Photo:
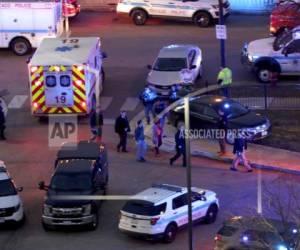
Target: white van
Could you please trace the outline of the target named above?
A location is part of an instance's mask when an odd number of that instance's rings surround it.
[[[52,1],[50,0],[44,1],[25,0],[21,2],[6,1],[8,2],[0,2],[0,48],[9,48],[17,55],[21,56],[30,52],[32,48],[37,48],[44,37],[57,37],[61,35],[63,31],[63,24],[62,9],[60,1]]]
[[[124,14],[132,18],[133,22],[137,25],[144,25],[148,18],[155,17],[173,19],[180,19],[184,20],[193,21],[197,25],[201,27],[206,27],[210,25],[219,18],[219,9],[218,0],[120,0],[117,6],[117,14]],[[223,0],[223,11],[224,16],[228,16],[230,4],[227,0]]]

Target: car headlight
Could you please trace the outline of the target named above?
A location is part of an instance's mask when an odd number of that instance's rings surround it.
[[[20,203],[18,204],[14,207],[14,212],[16,212],[20,209],[21,205]]]
[[[91,209],[92,211],[91,207],[92,209],[91,204],[86,204],[88,205],[85,205],[82,207],[83,211],[83,215],[90,215],[91,213]]]
[[[44,204],[43,214],[47,216],[50,216],[52,213],[52,206],[50,205]]]

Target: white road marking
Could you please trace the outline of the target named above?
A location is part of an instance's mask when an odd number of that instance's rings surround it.
[[[11,109],[20,109],[24,104],[28,97],[27,95],[18,95],[14,96],[10,103],[9,102],[8,108]]]
[[[111,97],[104,97],[100,96],[100,102],[101,110],[104,111],[108,108],[111,103],[113,98]]]
[[[120,110],[127,111],[134,111],[138,105],[140,100],[138,99],[140,98],[132,97],[127,97],[125,101],[125,102],[120,109]]]

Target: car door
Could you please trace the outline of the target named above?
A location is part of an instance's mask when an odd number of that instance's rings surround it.
[[[174,219],[177,223],[179,227],[188,223],[188,215],[187,198],[187,194],[183,194],[173,199],[172,203],[173,221]]]
[[[199,193],[193,192],[192,193],[192,197],[191,195],[192,201],[192,208],[193,220],[197,220],[205,216],[206,209],[205,202],[205,197],[201,196]]]
[[[204,111],[205,106],[201,104],[197,103],[190,102],[190,125],[192,129],[202,129],[206,127],[202,119],[202,115]]]
[[[297,75],[300,74],[300,39],[297,39],[288,44],[282,51],[282,55],[280,56],[278,60],[280,64],[282,72],[285,73],[289,74],[293,74]]]
[[[194,0],[189,1],[185,0],[173,0],[169,2],[174,2],[176,6],[176,8],[174,8],[171,14],[173,15],[171,16],[185,18],[189,18],[193,16],[194,10],[192,2],[196,2],[199,0],[192,1]]]
[[[150,5],[151,6],[147,9],[150,15],[157,16],[168,16],[170,11],[168,7],[168,4],[169,0],[143,0],[145,3]],[[173,4],[174,6],[176,5],[174,4]]]

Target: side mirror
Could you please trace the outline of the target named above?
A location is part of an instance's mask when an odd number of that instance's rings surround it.
[[[194,65],[193,65],[189,68],[192,69],[194,69],[198,66]]]
[[[17,190],[18,192],[22,192],[23,191],[23,187],[18,187]]]
[[[105,52],[101,52],[101,57],[102,59],[106,59],[107,58],[107,54]]]
[[[38,188],[41,190],[45,190],[46,188],[44,181],[40,181],[38,184]]]
[[[147,65],[147,67],[150,71],[152,69],[152,65],[148,64],[150,65]]]

